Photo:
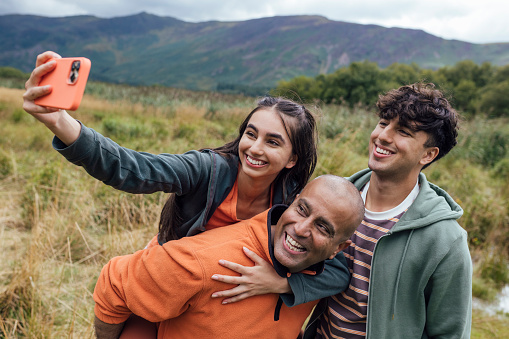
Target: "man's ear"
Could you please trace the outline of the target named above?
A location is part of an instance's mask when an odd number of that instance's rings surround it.
[[[439,152],[439,148],[437,147],[427,147],[421,159],[420,163],[424,166],[430,163],[438,156]]]
[[[329,259],[333,259],[337,254],[338,253],[343,250],[347,248],[347,247],[351,245],[352,241],[350,240],[348,240],[344,242],[339,244],[337,248],[334,252],[329,258]]]

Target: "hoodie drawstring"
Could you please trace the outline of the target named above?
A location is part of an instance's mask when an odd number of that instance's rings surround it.
[[[277,302],[274,314],[274,321],[278,321],[279,319],[280,312],[283,302],[283,301],[281,297],[279,297]]]

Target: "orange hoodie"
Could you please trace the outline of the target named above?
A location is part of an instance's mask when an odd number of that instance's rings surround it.
[[[294,339],[298,336],[300,329],[316,302],[299,305],[289,308],[283,304],[279,316],[279,321],[274,321],[274,313],[279,296],[274,294],[255,296],[234,304],[221,305],[222,298],[210,298],[213,292],[228,288],[225,284],[212,280],[211,276],[216,273],[231,275],[231,271],[219,265],[218,260],[224,259],[248,266],[254,265],[243,253],[242,246],[247,247],[269,262],[273,262],[270,253],[273,247],[269,241],[270,224],[267,220],[273,210],[282,206],[275,207],[252,218],[233,225],[210,230],[192,237],[187,237],[142,250],[130,255],[115,257],[103,268],[94,291],[95,315],[105,323],[117,324],[126,321],[130,314],[134,313],[152,322],[161,322],[158,332],[158,338],[289,338]]]

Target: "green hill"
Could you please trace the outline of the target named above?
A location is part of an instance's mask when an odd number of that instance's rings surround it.
[[[91,78],[95,80],[140,85],[158,84],[193,89],[209,90],[239,86],[266,88],[274,86],[281,79],[289,79],[299,75],[313,76],[323,73],[329,73],[354,61],[369,60],[384,68],[393,63],[415,63],[424,68],[439,68],[466,59],[481,63],[487,61],[497,65],[509,64],[509,43],[497,44],[476,44],[439,38],[421,31],[332,21],[320,16],[297,16],[275,17],[236,22],[212,22],[191,23],[171,18],[142,13],[137,15],[107,19],[88,16],[53,18],[24,15],[10,15],[0,16],[0,66],[11,66],[27,72],[32,70],[36,55],[45,50],[53,50],[64,56],[85,56],[92,60]]]

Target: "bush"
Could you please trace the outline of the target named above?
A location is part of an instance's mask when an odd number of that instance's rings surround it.
[[[25,80],[29,78],[30,75],[12,67],[0,67],[0,78],[17,79]]]
[[[13,173],[13,164],[12,159],[7,153],[2,150],[0,150],[0,179],[3,179]]]
[[[489,85],[484,89],[481,97],[480,104],[482,111],[492,118],[497,117],[509,117],[509,80],[507,80],[502,82]]]
[[[496,178],[499,178],[506,181],[507,182],[509,182],[509,158],[505,158],[501,160],[494,166],[493,173]]]
[[[483,262],[480,265],[480,274],[483,279],[492,282],[496,287],[500,288],[505,285],[509,284],[509,262],[504,257],[497,253],[484,258]]]
[[[497,295],[498,290],[491,284],[480,278],[474,278],[472,282],[472,293],[473,297],[478,298],[485,301],[492,302],[494,301]]]
[[[103,130],[105,136],[121,140],[143,138],[151,136],[152,134],[151,128],[142,123],[137,122],[125,121],[113,118],[107,118],[102,121]]]

